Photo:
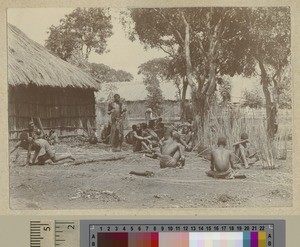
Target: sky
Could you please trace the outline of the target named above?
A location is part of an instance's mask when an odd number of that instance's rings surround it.
[[[149,49],[145,50],[143,45],[138,40],[133,42],[127,38],[120,22],[119,24],[119,11],[122,9],[112,9],[111,13],[112,17],[113,30],[113,34],[107,41],[107,52],[103,53],[104,54],[90,53],[89,62],[102,63],[118,70],[121,69],[131,73],[136,81],[142,81],[141,76],[137,74],[139,65],[152,59],[160,57],[165,57],[166,55],[163,51],[156,49]],[[9,23],[14,25],[22,31],[31,39],[42,45],[44,45],[48,36],[47,32],[51,25],[59,25],[59,21],[66,15],[72,12],[75,8],[9,8],[7,14],[7,18]],[[242,95],[243,90],[253,88],[253,84],[258,85],[257,79],[253,78],[250,79],[239,76],[232,77],[232,101],[238,101]]]
[[[121,69],[132,73],[135,78],[140,79],[140,78],[137,74],[139,65],[154,58],[167,56],[166,54],[160,50],[152,49],[145,51],[143,46],[139,41],[131,42],[126,36],[125,32],[122,28],[122,24],[119,21],[118,14],[121,9],[114,9],[111,11],[113,28],[113,34],[107,41],[107,52],[100,55],[94,52],[90,53],[89,62],[102,63],[107,65],[115,69]],[[44,45],[48,36],[47,31],[51,25],[59,25],[59,20],[73,11],[73,8],[25,8],[12,9],[8,9],[8,22],[16,26],[30,38],[42,45]]]

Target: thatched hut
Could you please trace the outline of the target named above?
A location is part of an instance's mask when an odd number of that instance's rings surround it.
[[[30,39],[15,26],[8,24],[8,90],[9,102],[8,106],[10,139],[16,139],[21,131],[27,128],[28,122],[33,119],[38,126],[38,119],[40,119],[45,130],[52,128],[56,130],[60,136],[65,136],[81,134],[83,129],[89,121],[94,128],[95,122],[95,101],[94,92],[98,87],[98,83],[90,76],[76,67],[51,54],[46,48]]]

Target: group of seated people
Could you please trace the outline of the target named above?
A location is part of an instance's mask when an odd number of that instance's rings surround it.
[[[182,168],[185,164],[185,151],[191,152],[193,148],[193,134],[191,124],[187,122],[176,126],[166,127],[161,118],[150,120],[148,125],[144,123],[133,125],[131,130],[125,137],[126,143],[133,145],[133,152],[144,152],[148,158],[160,159],[160,168],[173,167],[177,167]],[[233,144],[234,150],[226,149],[227,141],[225,137],[219,137],[216,148],[211,152],[210,158],[210,170],[205,173],[209,176],[216,178],[244,178],[246,177],[235,172],[240,166],[236,164],[242,165],[247,168],[258,160],[258,152],[250,153],[249,144],[249,139],[247,133],[242,133],[240,141]],[[62,160],[68,159],[75,160],[71,154],[64,154],[58,157],[51,146],[58,141],[57,133],[51,130],[47,136],[34,126],[33,122],[29,122],[29,127],[27,132],[22,132],[19,141],[11,152],[12,154],[19,146],[28,151],[27,156],[27,165],[36,164],[43,165],[48,159],[55,163]],[[109,129],[103,129],[107,132],[105,136],[104,140],[109,139]],[[31,151],[36,152],[31,160]],[[109,124],[105,127],[109,128]]]
[[[162,122],[162,118],[148,120],[150,124],[143,123],[132,125],[132,129],[125,137],[125,141],[133,146],[133,152],[141,152],[148,153],[148,157],[160,159],[160,168],[171,167],[181,167],[185,165],[184,151],[192,151],[192,136],[191,125],[188,123],[181,124],[177,126],[166,127],[164,123]]]
[[[133,151],[149,153],[148,157],[160,159],[160,168],[173,167],[177,167],[182,168],[185,164],[185,151],[192,151],[193,135],[192,129],[190,123],[184,123],[174,127],[165,127],[161,118],[157,120],[150,120],[148,125],[144,123],[135,125],[132,126],[132,130],[126,136],[126,141],[133,146]],[[249,143],[249,139],[247,133],[242,133],[240,141],[233,144],[234,150],[226,149],[227,142],[225,137],[221,137],[218,139],[217,148],[212,151],[210,156],[211,168],[206,174],[211,177],[218,178],[245,178],[245,176],[237,173],[235,168],[239,168],[242,164],[245,168],[249,168],[249,165],[255,163],[258,159],[257,151],[251,154],[248,147]]]
[[[154,148],[161,147],[163,142],[165,138],[165,135],[168,129],[180,133],[179,140],[184,147],[186,151],[192,151],[192,133],[191,128],[189,124],[181,124],[177,126],[165,127],[165,125],[162,121],[162,118],[155,119],[149,120],[149,124],[144,123],[140,123],[136,125],[132,125],[132,130],[128,132],[128,133],[125,137],[125,141],[133,146],[133,152],[150,152]]]

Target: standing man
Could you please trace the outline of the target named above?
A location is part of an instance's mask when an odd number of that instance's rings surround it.
[[[120,95],[115,93],[114,97],[114,101],[109,104],[108,107],[108,114],[111,115],[111,126],[110,143],[112,147],[112,151],[116,152],[117,151],[121,151],[121,148],[124,136],[123,133],[123,115],[126,111],[126,109],[123,109],[122,104],[120,101]]]

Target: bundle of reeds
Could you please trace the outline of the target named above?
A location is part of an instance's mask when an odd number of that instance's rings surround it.
[[[286,159],[287,147],[288,131],[285,126],[279,129],[275,139],[270,139],[267,134],[266,120],[263,116],[259,116],[256,114],[247,114],[241,109],[234,111],[230,109],[219,108],[212,111],[209,111],[204,120],[201,124],[198,124],[198,145],[202,148],[200,150],[216,148],[217,139],[222,136],[227,138],[227,145],[230,149],[234,143],[240,140],[240,136],[244,132],[248,134],[250,142],[250,152],[257,151],[261,163],[264,168],[271,169],[275,168],[274,159]]]

